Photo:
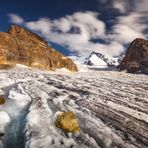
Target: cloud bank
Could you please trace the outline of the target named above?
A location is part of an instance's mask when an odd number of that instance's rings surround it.
[[[143,12],[147,12],[148,10],[148,0],[106,0],[108,1],[112,1],[113,8],[114,8],[118,9],[121,13],[125,13],[129,11]]]
[[[93,51],[100,52],[111,56],[115,56],[121,54],[125,49],[124,45],[129,43],[136,38],[146,38],[147,34],[145,32],[146,29],[148,29],[147,23],[142,20],[146,17],[146,13],[136,12],[132,12],[128,14],[120,16],[116,18],[116,22],[109,31],[106,28],[106,23],[99,19],[100,14],[96,12],[87,11],[85,12],[76,12],[71,15],[67,15],[58,19],[40,18],[38,20],[30,22],[25,21],[23,18],[16,14],[9,14],[10,22],[24,26],[32,31],[37,33],[43,37],[51,43],[56,43],[68,49],[69,51],[74,52],[79,55],[86,55]],[[123,13],[125,9],[120,7],[120,5],[116,5],[116,7],[120,8]]]
[[[20,16],[13,13],[9,14],[8,15],[10,19],[10,22],[14,23],[19,24],[19,25],[24,23],[24,19],[20,17]]]

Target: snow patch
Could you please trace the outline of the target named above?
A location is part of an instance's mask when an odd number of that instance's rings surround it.
[[[4,131],[4,130],[6,126],[10,121],[10,117],[9,116],[6,112],[2,111],[0,111],[0,134],[5,132]]]

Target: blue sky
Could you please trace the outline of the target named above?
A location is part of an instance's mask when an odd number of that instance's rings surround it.
[[[17,0],[0,0],[0,30],[6,32],[11,23],[20,25],[38,34],[44,38],[48,41],[50,46],[52,46],[56,49],[67,55],[88,55],[91,51],[101,52],[107,54],[111,56],[115,56],[120,54],[126,50],[125,46],[129,44],[135,38],[139,37],[147,39],[148,37],[148,0],[23,0],[25,1]]]

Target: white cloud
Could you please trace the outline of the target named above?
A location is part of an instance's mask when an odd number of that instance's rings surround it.
[[[13,23],[20,24],[24,23],[24,19],[20,17],[20,16],[16,14],[11,13],[7,15],[10,17],[10,22]]]
[[[29,29],[39,34],[48,40],[48,41],[56,43],[61,45],[69,49],[70,51],[78,53],[80,55],[86,55],[93,51],[100,52],[113,56],[118,55],[125,50],[123,45],[129,43],[133,40],[138,37],[140,37],[144,38],[145,36],[146,35],[142,32],[147,28],[147,24],[143,22],[141,22],[143,15],[144,14],[138,13],[131,13],[128,15],[121,16],[117,18],[117,22],[113,25],[112,29],[107,35],[106,27],[105,23],[99,19],[99,13],[95,12],[85,11],[87,12],[75,12],[74,14],[63,17],[57,19],[51,20],[48,18],[40,18],[40,19],[36,21],[30,22],[23,21],[23,25]],[[105,43],[93,42],[92,39],[102,39],[107,41],[109,43]],[[13,15],[8,15],[10,16],[10,20],[14,22]],[[21,23],[17,21],[16,21],[16,23]],[[19,18],[23,20],[20,16]],[[17,16],[19,15],[14,15]]]
[[[118,10],[122,13],[126,13],[130,11],[144,12],[148,12],[148,0],[131,0],[133,1],[129,0],[112,0],[113,2],[112,1],[113,8],[119,9]]]
[[[105,29],[105,23],[97,18],[99,14],[97,12],[93,12],[87,11],[88,12],[83,13],[85,12],[78,12],[74,13],[72,17],[73,21],[73,22],[77,22],[78,26],[79,24],[83,25],[84,28],[84,25],[89,33],[90,33],[91,37],[95,37],[102,36],[104,35],[106,30]]]
[[[126,1],[127,0],[114,0],[113,3],[113,7],[117,9],[122,13],[125,13],[128,7]]]
[[[125,44],[128,43],[136,38],[144,38],[144,35],[142,33],[138,32],[137,32],[133,29],[130,27],[126,25],[120,24],[118,24],[114,26],[114,32],[113,36],[115,40],[120,41],[120,42]]]
[[[95,12],[86,11],[88,12],[77,12],[72,15],[68,15],[64,17],[58,19],[50,20],[46,18],[37,20],[39,21],[31,22],[26,22],[25,25],[28,28],[34,31],[36,31],[40,33],[48,40],[68,47],[71,51],[74,51],[81,54],[87,52],[91,49],[96,50],[91,47],[93,47],[97,48],[97,46],[93,43],[88,40],[102,37],[103,39],[105,36],[106,28],[105,23],[98,19],[99,14]]]
[[[26,21],[25,26],[31,30],[35,31],[39,31],[41,34],[45,36],[48,35],[51,28],[51,25],[53,24],[51,24],[49,19],[45,18],[41,18],[37,21],[33,22],[27,22]]]
[[[115,38],[113,39],[120,42],[123,44],[129,43],[136,38],[145,38],[144,31],[147,27],[147,24],[143,22],[141,22],[143,15],[139,13],[133,12],[135,13],[130,13],[129,15],[123,16],[118,17],[117,25],[116,23],[113,27],[113,31],[111,32],[113,32],[110,36],[111,38]]]
[[[142,22],[144,18],[142,18],[147,16],[141,13],[133,12],[131,13],[129,13],[129,14],[125,16],[119,17],[118,22],[121,24],[127,25],[127,26],[132,28],[136,31],[138,32],[142,32],[143,30],[147,28],[147,24],[143,22]]]
[[[148,0],[136,0],[136,5],[135,9],[140,12],[148,12]]]
[[[71,25],[72,25],[70,20],[67,18],[63,18],[65,17],[61,18],[60,20],[54,20],[54,24],[57,28],[58,25],[58,27],[61,31],[65,33],[69,31],[71,27]]]

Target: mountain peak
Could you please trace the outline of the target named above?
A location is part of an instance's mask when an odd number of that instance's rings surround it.
[[[19,35],[19,36],[23,35],[22,36],[30,37],[40,41],[46,44],[47,46],[48,44],[48,42],[46,41],[38,35],[30,31],[29,30],[18,25],[11,25],[8,30],[8,32],[11,36],[15,37]]]
[[[148,41],[142,38],[137,38],[133,40],[132,43],[137,42],[143,42]]]
[[[71,71],[77,71],[77,67],[76,66],[71,59],[68,58],[64,56],[64,55],[50,47],[48,47],[48,43],[43,39],[39,36],[20,26],[16,25],[12,25],[9,29],[7,33],[0,32],[0,64],[8,64],[13,65],[18,64],[22,64],[27,66],[41,68],[39,69],[53,70],[57,68],[65,68]]]
[[[109,67],[116,66],[120,63],[118,63],[118,58],[112,58],[105,55],[101,53],[98,53],[94,51],[88,56],[90,57],[86,58],[85,64],[92,66],[100,66],[101,68],[104,67]]]

